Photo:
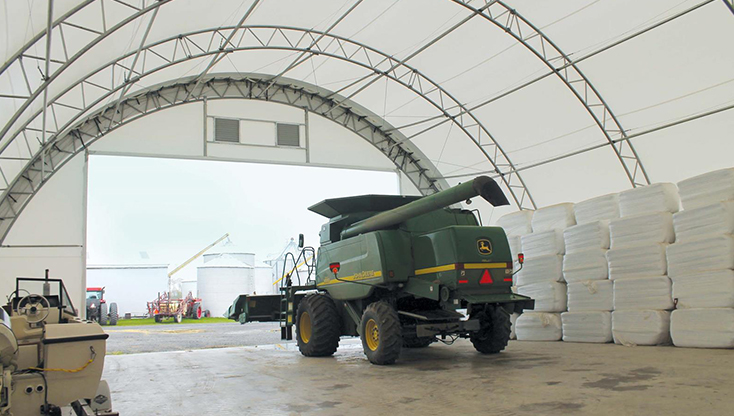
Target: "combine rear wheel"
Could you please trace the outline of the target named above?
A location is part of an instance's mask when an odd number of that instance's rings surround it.
[[[334,354],[338,347],[341,327],[339,314],[333,301],[329,296],[321,294],[312,294],[304,298],[299,304],[296,319],[297,344],[301,353],[305,356],[329,356]]]
[[[488,305],[485,309],[472,314],[472,318],[480,319],[481,330],[471,334],[470,339],[476,350],[484,354],[491,354],[498,353],[506,347],[510,338],[511,328],[510,316],[501,306],[495,305]]]
[[[110,306],[109,321],[109,325],[116,326],[119,319],[119,317],[118,308],[116,303],[111,303]]]
[[[365,354],[371,363],[381,365],[390,364],[394,363],[399,356],[403,342],[399,317],[395,309],[389,304],[383,301],[379,301],[370,304],[363,313],[360,325],[360,330],[363,347]]]

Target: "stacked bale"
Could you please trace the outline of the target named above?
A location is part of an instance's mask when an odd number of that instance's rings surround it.
[[[567,286],[568,311],[561,314],[564,341],[604,343],[612,341],[611,314],[613,307],[613,284],[608,278],[608,271],[606,253],[610,246],[609,221],[619,217],[618,194],[611,194],[578,203],[575,207],[575,213],[577,224],[563,231],[566,251],[563,264],[563,273]]]
[[[676,185],[669,183],[659,183],[622,192],[619,197],[620,218],[610,221],[610,249],[607,253],[609,278],[614,281],[613,294],[612,332],[615,343],[626,345],[655,345],[668,343],[670,339],[669,331],[670,313],[674,306],[672,298],[672,285],[667,273],[666,246],[675,241],[672,223],[672,213],[678,212],[680,203]]]
[[[724,169],[684,180],[678,184],[684,210],[676,214],[673,219],[677,240],[667,248],[668,271],[673,283],[673,297],[677,303],[677,309],[671,315],[671,334],[674,345],[684,347],[721,348],[734,348],[734,169]]]
[[[525,262],[523,269],[517,274],[517,293],[532,297],[535,301],[535,308],[533,312],[527,312],[516,319],[516,334],[518,340],[533,340],[556,341],[562,338],[562,328],[560,313],[566,311],[566,285],[563,279],[563,257],[565,250],[563,235],[563,229],[576,224],[572,203],[565,203],[538,209],[533,216],[531,226],[533,232],[522,236],[521,241]]]

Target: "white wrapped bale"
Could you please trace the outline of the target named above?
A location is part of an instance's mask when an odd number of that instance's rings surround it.
[[[568,342],[603,343],[608,343],[613,341],[612,332],[611,312],[605,311],[596,311],[592,312],[565,312],[561,314],[562,323],[563,341]]]
[[[697,239],[708,235],[719,234],[734,234],[734,201],[726,201],[692,209],[687,209],[677,213],[673,217],[673,223],[676,237],[676,241],[688,241]]]
[[[730,234],[724,234],[673,244],[667,247],[668,269],[668,274],[673,277],[682,277],[688,275],[692,275],[700,272],[727,269],[734,269],[734,237]]]
[[[536,210],[532,218],[532,226],[533,232],[541,232],[555,229],[562,230],[576,224],[574,213],[574,203],[561,203]]]
[[[674,213],[679,211],[680,205],[680,201],[676,185],[671,183],[658,183],[650,185],[632,189],[622,192],[619,197],[620,209],[620,217],[626,217],[658,212],[669,212]]]
[[[516,335],[518,340],[523,341],[559,341],[562,337],[562,322],[559,313],[548,313],[526,312],[518,317],[516,323]]]
[[[627,346],[644,345],[662,345],[670,343],[670,311],[648,310],[631,310],[629,311],[614,311],[612,314],[612,328],[613,338],[615,343]]]
[[[715,271],[696,273],[689,276],[681,276],[673,279],[673,299],[677,301],[676,307],[679,309],[700,308],[734,308],[734,270],[727,269]]]
[[[516,332],[516,322],[520,314],[516,313],[512,313],[510,316],[511,328],[510,339],[513,340],[517,339]]]
[[[647,277],[618,279],[614,281],[614,310],[643,310],[647,309],[664,310],[668,310],[673,309],[674,305],[672,298],[672,281],[666,276],[660,276],[656,277]]]
[[[547,256],[530,257],[526,260],[521,271],[516,274],[517,281],[517,285],[521,286],[548,281],[563,282],[563,255],[545,255]]]
[[[619,206],[619,194],[608,194],[577,203],[574,207],[574,211],[577,224],[585,224],[602,220],[610,220],[620,217]]]
[[[497,220],[497,224],[504,229],[507,235],[514,235],[516,236],[528,234],[532,232],[531,222],[534,211],[528,210],[519,211],[504,215]]]
[[[565,230],[563,234],[564,238],[565,251],[567,254],[596,248],[601,249],[608,249],[610,246],[610,241],[609,220],[602,220],[573,226]]]
[[[512,236],[512,235],[507,237],[511,253],[513,259],[517,259],[517,255],[522,252],[521,236]]]
[[[666,250],[667,244],[650,244],[637,247],[630,247],[611,249],[607,251],[606,255],[608,263],[609,273],[609,278],[613,280],[621,278],[652,276],[661,276],[667,274]]]
[[[675,236],[673,226],[673,217],[671,213],[667,212],[654,213],[622,218],[611,221],[609,227],[611,248],[616,248],[634,246],[645,244],[662,243],[671,243],[675,241]]]
[[[589,281],[570,283],[567,284],[567,300],[568,310],[573,312],[584,311],[611,311],[614,309],[613,304],[613,290],[614,282],[609,280],[597,280],[593,281]]]
[[[563,283],[549,281],[517,287],[517,292],[522,295],[528,296],[535,300],[535,306],[534,311],[541,312],[562,312],[566,310],[567,302],[566,285]]]
[[[727,168],[699,175],[682,181],[678,183],[681,201],[684,209],[693,209],[715,203],[721,201],[734,200],[734,168]]]
[[[600,249],[592,249],[590,250],[566,254],[563,259],[563,274],[565,282],[576,282],[592,280],[604,280],[608,279],[608,265],[606,257],[606,250]]]
[[[679,347],[706,348],[734,348],[734,309],[728,308],[713,308],[711,309],[690,309],[673,311],[671,318],[671,336],[674,345]]]
[[[528,258],[547,255],[564,254],[565,252],[565,248],[563,236],[563,232],[560,230],[548,230],[550,231],[538,232],[522,236],[521,238],[523,254]]]

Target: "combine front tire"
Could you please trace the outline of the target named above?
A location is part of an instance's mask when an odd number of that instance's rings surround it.
[[[365,354],[371,363],[381,365],[390,364],[394,363],[399,356],[403,342],[399,317],[395,309],[389,304],[383,301],[379,301],[370,304],[363,313],[360,325],[360,330],[363,347]]]
[[[116,303],[111,303],[110,305],[109,324],[113,326],[117,325],[119,318],[118,308]]]
[[[297,310],[296,323],[297,342],[300,352],[305,356],[317,357],[334,355],[338,347],[341,327],[339,314],[333,301],[329,296],[321,294],[312,294],[304,298],[300,303]]]
[[[491,305],[472,316],[480,320],[481,329],[475,333],[471,334],[470,339],[476,350],[484,354],[491,354],[498,353],[504,349],[507,345],[510,337],[511,329],[510,315],[500,306]]]

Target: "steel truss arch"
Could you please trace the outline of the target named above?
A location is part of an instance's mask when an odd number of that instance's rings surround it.
[[[339,59],[357,65],[384,76],[412,91],[439,110],[442,115],[455,124],[470,138],[483,153],[507,188],[519,208],[535,208],[532,197],[513,165],[488,131],[476,117],[448,92],[414,68],[400,62],[386,54],[355,41],[318,31],[278,26],[232,26],[227,28],[207,29],[183,34],[146,45],[139,50],[113,60],[62,91],[49,101],[49,107],[60,106],[74,109],[78,113],[63,126],[57,126],[55,134],[66,130],[76,120],[115,92],[128,88],[150,74],[182,62],[214,54],[229,53],[245,50],[292,50]],[[89,81],[92,77],[105,71],[110,71],[136,53],[142,53],[142,66],[131,79],[116,80],[110,76],[109,85],[100,85]],[[0,160],[9,143],[23,136],[30,150],[32,146],[28,142],[26,133],[35,131],[30,125],[42,112],[38,111],[0,147]],[[217,46],[226,38],[226,34],[236,30],[243,31],[242,38],[252,42],[251,46],[227,47]],[[85,85],[88,91],[94,87],[105,91],[89,105],[84,101]],[[77,89],[81,90],[83,104],[70,105],[63,102],[68,96],[80,93]],[[154,56],[163,64],[146,68],[146,56]],[[409,140],[403,136],[400,142],[394,142],[393,146]],[[173,43],[173,48],[164,48]],[[390,134],[396,130],[392,126]]]
[[[355,103],[348,101],[346,105],[336,103],[331,91],[304,82],[283,78],[273,84],[270,76],[258,74],[215,74],[202,79],[198,76],[193,76],[174,82],[169,82],[134,94],[117,103],[111,103],[55,137],[45,158],[46,176],[42,172],[43,160],[39,151],[0,199],[0,244],[4,240],[15,221],[32,198],[43,186],[49,178],[75,156],[107,134],[129,123],[156,112],[186,104],[207,100],[230,99],[246,99],[267,101],[301,108],[326,118],[341,125],[369,142],[389,158],[401,172],[405,174],[422,194],[431,194],[447,187],[445,181],[436,179],[437,169],[412,143],[398,143],[404,136],[385,132],[390,127],[377,115]]]
[[[484,0],[484,6],[480,7],[472,6],[468,0],[451,0],[487,20],[511,36],[535,55],[558,76],[577,98],[592,117],[613,149],[633,187],[648,185],[650,181],[645,169],[631,141],[625,139],[628,135],[611,109],[591,82],[568,56],[538,28],[515,10],[500,0]]]

